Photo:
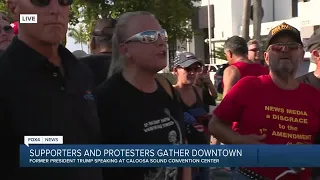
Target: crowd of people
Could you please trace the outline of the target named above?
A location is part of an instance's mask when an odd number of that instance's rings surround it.
[[[61,44],[66,35],[69,19],[69,10],[73,0],[59,1],[28,1],[8,0],[8,8],[13,19],[17,21],[20,14],[29,13],[38,14],[38,24],[15,24],[19,29],[19,33],[4,14],[0,14],[0,83],[4,84],[0,91],[0,119],[2,123],[2,143],[7,146],[1,150],[12,160],[6,162],[1,178],[7,180],[29,179],[40,180],[108,180],[112,179],[153,180],[211,180],[209,168],[168,167],[150,168],[19,168],[19,146],[27,135],[62,135],[66,144],[210,144],[212,134],[217,140],[216,144],[319,144],[320,120],[320,109],[317,105],[320,85],[320,68],[296,79],[295,75],[304,57],[304,50],[299,30],[285,23],[281,24],[270,31],[266,51],[261,59],[262,48],[257,40],[248,41],[238,36],[232,36],[224,43],[224,49],[229,65],[223,72],[223,98],[220,104],[216,107],[217,92],[213,82],[210,78],[207,66],[192,52],[180,52],[175,56],[173,72],[177,78],[177,83],[173,84],[157,72],[167,67],[167,32],[152,13],[141,11],[124,13],[117,19],[99,19],[92,33],[90,44],[91,54],[79,59]],[[267,179],[273,180],[288,168],[252,168],[234,167],[232,171],[232,180]],[[311,52],[311,61],[320,66],[320,31],[314,34],[307,43],[306,50]],[[308,180],[319,176],[318,169],[301,169],[284,176],[279,180]],[[310,135],[307,139],[296,135]],[[263,58],[267,66],[261,63]]]

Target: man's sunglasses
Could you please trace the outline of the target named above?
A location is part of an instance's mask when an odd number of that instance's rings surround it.
[[[12,26],[8,25],[2,27],[0,33],[2,31],[8,34],[13,33],[13,29]]]
[[[30,0],[31,3],[36,6],[40,7],[44,7],[49,5],[51,1],[52,0]],[[64,6],[68,6],[72,4],[73,2],[73,0],[57,0],[59,4],[59,5]]]
[[[253,49],[249,49],[249,51],[255,52],[259,52],[261,50],[259,48],[255,48]]]
[[[156,42],[158,40],[159,36],[166,42],[168,40],[168,36],[166,30],[162,29],[164,30],[159,31],[153,30],[149,30],[138,33],[132,36],[123,42],[123,43],[134,42],[139,42],[147,44]]]
[[[276,43],[278,44],[273,44],[268,47],[267,51],[273,51],[277,52],[284,51],[292,51],[297,50],[302,47],[302,45],[298,43]]]

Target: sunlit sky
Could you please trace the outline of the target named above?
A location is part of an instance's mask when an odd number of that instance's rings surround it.
[[[76,51],[77,50],[81,50],[81,45],[79,44],[75,44],[75,40],[73,38],[69,37],[67,39],[66,49],[67,48],[72,52]],[[84,44],[83,47],[83,52],[84,50],[87,54],[88,52],[88,46]],[[69,33],[68,31],[67,35]]]

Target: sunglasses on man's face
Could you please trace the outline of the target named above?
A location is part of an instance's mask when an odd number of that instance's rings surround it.
[[[31,3],[36,6],[40,7],[44,7],[49,5],[51,1],[52,0],[30,0]],[[72,4],[73,2],[73,0],[57,0],[59,4],[59,5],[64,6],[68,6]]]
[[[168,40],[168,36],[166,30],[162,29],[164,30],[159,31],[153,30],[149,30],[138,33],[132,36],[123,42],[123,43],[134,42],[139,42],[147,44],[156,42],[158,40],[159,36],[166,42]]]
[[[267,51],[273,51],[277,52],[286,51],[292,51],[297,50],[302,47],[302,45],[298,43],[276,43],[278,44],[273,44],[268,47]]]
[[[254,49],[249,49],[249,51],[255,52],[259,52],[261,50],[258,48],[252,48]]]
[[[3,26],[0,31],[1,32],[2,31],[8,34],[12,33],[13,32],[13,28],[9,25],[5,25],[7,26]]]

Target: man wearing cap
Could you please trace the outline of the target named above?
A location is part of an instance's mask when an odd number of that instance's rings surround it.
[[[299,31],[295,28],[287,24],[283,23],[271,30],[268,37],[267,49],[264,55],[266,63],[270,69],[270,74],[257,77],[253,76],[242,78],[229,92],[217,108],[215,109],[213,117],[209,124],[209,131],[219,140],[227,144],[314,144],[315,137],[320,130],[319,115],[320,117],[320,108],[318,104],[320,100],[320,94],[318,90],[295,79],[295,75],[300,65],[303,61],[304,53]],[[234,179],[252,179],[249,177],[260,177],[256,179],[275,179],[290,168],[238,168],[234,175]],[[291,174],[285,174],[280,180],[307,179],[312,178],[310,169],[303,170],[299,172]],[[231,122],[238,122],[239,130],[235,133],[230,127]],[[297,134],[306,135],[311,138],[290,138]],[[291,119],[303,119],[303,121],[295,122],[285,120],[282,118]],[[302,112],[308,116],[296,115],[296,111]],[[294,127],[293,130],[287,127]]]
[[[312,72],[306,74],[302,76],[297,78],[298,80],[302,82],[310,85],[318,89],[320,89],[320,29],[318,29],[310,38],[306,43],[306,51],[310,52],[311,56],[310,60],[311,62],[316,64],[316,70]],[[320,170],[319,168],[317,169],[313,169],[313,178],[320,177]],[[316,143],[319,144],[320,144],[320,136],[319,134],[316,138]]]
[[[104,18],[105,19],[99,19],[97,22],[93,31],[91,40],[90,44],[91,54],[93,55],[83,57],[79,59],[82,62],[89,66],[94,75],[95,81],[95,86],[97,87],[99,85],[106,79],[111,61],[112,53],[112,45],[111,41],[113,33],[114,28],[116,23],[116,20],[112,19],[108,19]]]
[[[193,53],[187,52],[181,52],[175,57],[174,66],[174,73],[177,77],[177,83],[174,87],[178,93],[181,107],[183,110],[185,115],[184,119],[185,125],[187,132],[187,138],[188,144],[209,144],[210,139],[208,134],[206,133],[209,118],[207,114],[203,100],[202,88],[194,85],[196,79],[202,69],[203,64]],[[194,180],[198,179],[203,180],[209,180],[209,168],[193,168],[192,175]],[[209,77],[204,83],[213,85]]]
[[[224,45],[225,53],[228,61],[230,65],[224,70],[223,77],[223,97],[227,96],[226,95],[230,90],[240,79],[245,77],[248,76],[256,76],[265,75],[269,73],[268,69],[262,65],[255,62],[249,60],[248,57],[248,48],[246,40],[241,37],[237,36],[233,36],[229,38],[228,38]],[[237,126],[237,122],[233,122],[235,123],[232,123],[232,129],[236,131],[239,127]]]

